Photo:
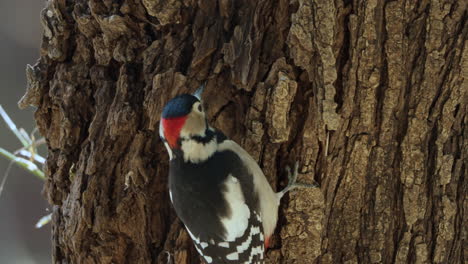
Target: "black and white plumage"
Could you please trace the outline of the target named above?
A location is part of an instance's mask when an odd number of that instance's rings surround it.
[[[229,139],[220,131],[210,127],[206,119],[200,99],[201,90],[194,95],[184,94],[173,98],[164,108],[160,125],[160,135],[167,149],[170,158],[169,181],[170,198],[177,214],[184,224],[196,247],[207,263],[249,263],[264,263],[264,252],[268,244],[268,240],[273,233],[277,222],[279,202],[284,193],[297,186],[294,178],[290,179],[290,185],[277,194],[273,191],[260,168],[253,158],[235,142]],[[297,176],[297,165],[294,176]]]

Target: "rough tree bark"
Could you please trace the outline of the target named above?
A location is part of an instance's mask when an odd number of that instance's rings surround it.
[[[53,206],[53,262],[58,263],[166,263],[169,255],[177,264],[200,263],[197,254],[168,202],[167,183],[167,155],[158,137],[158,121],[163,104],[176,94],[190,92],[207,79],[206,102],[211,122],[247,149],[260,164],[272,185],[277,189],[285,185],[283,167],[300,160],[302,182],[315,180],[321,184],[320,189],[302,191],[291,194],[282,207],[273,248],[268,252],[269,263],[463,263],[467,257],[467,146],[468,56],[466,41],[468,34],[466,1],[412,0],[401,1],[299,0],[198,0],[49,0],[40,16],[45,31],[39,61],[27,70],[29,86],[19,106],[37,105],[35,117],[40,130],[47,140],[49,153],[45,170],[48,176],[44,194]]]

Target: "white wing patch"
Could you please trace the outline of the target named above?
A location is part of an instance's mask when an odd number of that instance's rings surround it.
[[[203,249],[206,248],[208,245],[208,243],[204,242],[200,242],[200,239],[193,234],[187,227],[188,226],[185,226],[188,233],[192,239],[195,243],[196,244],[195,247],[197,251],[198,251],[201,256],[203,256],[207,263],[212,263],[213,259],[209,256],[205,256],[199,247],[200,245]]]
[[[236,247],[237,251],[237,252],[241,253],[245,251],[250,247],[252,240],[252,228],[251,231],[249,235],[249,236],[246,241],[244,241],[241,245]]]
[[[208,256],[204,256],[204,257],[207,262],[208,263],[212,263],[212,261],[213,261],[211,257]]]
[[[246,264],[248,263],[252,263],[253,257],[257,255],[260,255],[260,259],[264,259],[264,246],[262,245],[263,246],[259,246],[252,248],[252,249],[251,253],[249,257],[249,261],[245,262]]]
[[[229,242],[233,241],[237,238],[242,236],[245,232],[248,226],[248,221],[250,217],[250,210],[245,201],[244,195],[243,195],[239,181],[230,174],[225,182],[226,190],[224,194],[225,199],[230,208],[231,215],[229,217],[221,218],[221,221],[225,227],[226,233],[225,241]]]
[[[227,242],[221,242],[217,244],[219,245],[218,246],[226,248],[229,248],[229,243]]]
[[[208,239],[209,243],[202,241],[197,237],[188,229],[187,230],[195,245],[195,248],[208,264],[214,263],[237,264],[264,264],[264,245],[262,225],[260,221],[261,218],[256,211],[252,210],[250,213],[250,217],[248,220],[248,226],[241,237],[236,238],[235,241],[215,241],[212,239]],[[236,183],[233,179],[229,179],[231,183]]]
[[[218,151],[231,150],[239,156],[247,167],[250,173],[253,173],[255,190],[259,194],[260,200],[260,209],[259,213],[262,220],[264,234],[268,237],[272,235],[276,226],[278,217],[278,212],[279,200],[276,194],[271,187],[257,163],[245,150],[232,140],[224,140],[218,147]]]
[[[239,260],[239,254],[238,252],[234,252],[232,253],[227,255],[226,258],[229,260]]]

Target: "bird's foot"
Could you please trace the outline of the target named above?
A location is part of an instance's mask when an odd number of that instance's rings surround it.
[[[286,166],[286,170],[288,177],[288,185],[282,190],[278,193],[278,194],[280,198],[285,194],[290,191],[297,188],[316,188],[320,186],[317,183],[309,184],[302,183],[296,182],[297,180],[299,166],[299,162],[297,161],[296,161],[293,172],[291,172],[291,168],[288,166]]]

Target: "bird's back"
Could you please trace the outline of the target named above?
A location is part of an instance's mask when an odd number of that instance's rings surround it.
[[[194,164],[183,160],[182,154],[170,161],[169,185],[172,201],[177,214],[186,227],[195,244],[196,248],[205,259],[207,263],[263,263],[264,247],[264,236],[257,193],[253,188],[253,176],[237,154],[229,149],[215,153],[205,161]]]

